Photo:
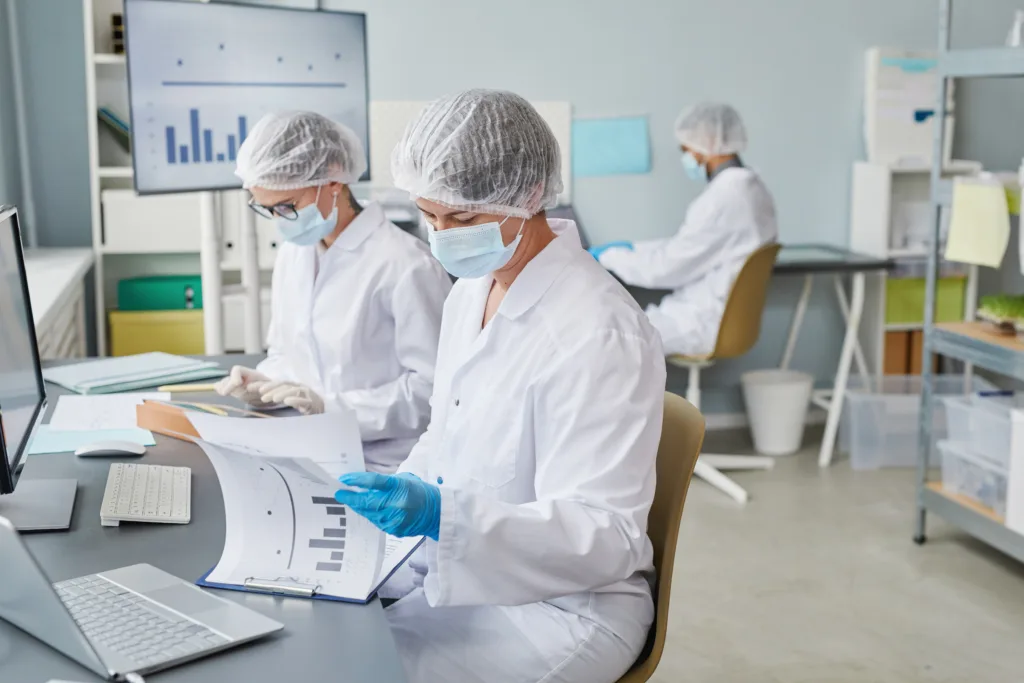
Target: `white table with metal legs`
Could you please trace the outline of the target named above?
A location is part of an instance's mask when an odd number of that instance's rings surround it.
[[[787,341],[780,364],[781,370],[789,368],[812,290],[815,275],[831,276],[840,310],[845,321],[846,329],[832,389],[814,390],[811,402],[827,411],[826,427],[819,453],[819,466],[826,467],[831,463],[838,434],[838,429],[852,364],[856,362],[858,371],[866,384],[870,381],[870,372],[858,336],[864,306],[866,273],[891,269],[892,261],[862,255],[842,248],[824,245],[790,245],[782,248],[774,270],[779,275],[804,275],[804,285],[791,323]],[[846,275],[851,279],[850,295],[848,299],[844,283]]]

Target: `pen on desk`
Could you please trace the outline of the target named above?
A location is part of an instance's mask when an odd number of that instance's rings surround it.
[[[210,392],[215,391],[216,385],[211,383],[201,383],[199,384],[189,384],[169,385],[158,387],[157,391],[173,393],[198,392]]]

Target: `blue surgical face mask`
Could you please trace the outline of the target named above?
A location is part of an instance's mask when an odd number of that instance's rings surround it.
[[[682,165],[688,177],[695,181],[706,182],[708,178],[706,167],[700,164],[691,152],[688,151],[683,153],[681,160]]]
[[[334,197],[334,206],[332,212],[325,218],[321,215],[318,205],[322,185],[317,190],[316,200],[311,204],[297,211],[297,216],[293,221],[279,217],[275,219],[275,224],[283,239],[294,244],[302,246],[309,246],[314,245],[332,233],[336,226],[338,214],[337,201],[337,193]]]
[[[459,278],[480,278],[503,267],[508,263],[520,243],[525,223],[524,218],[519,233],[509,245],[504,245],[501,233],[501,226],[505,221],[448,229],[439,231],[432,229],[427,233],[432,253],[449,273]]]

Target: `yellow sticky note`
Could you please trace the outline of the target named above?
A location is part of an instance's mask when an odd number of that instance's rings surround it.
[[[977,178],[956,178],[954,185],[952,211],[945,255],[946,260],[996,268],[1000,266],[1008,244],[1010,235],[1010,221],[1006,193],[1002,183],[995,179]]]
[[[1012,215],[1020,215],[1022,194],[1022,190],[1020,187],[1014,188],[1007,187],[1006,191],[1009,213]]]

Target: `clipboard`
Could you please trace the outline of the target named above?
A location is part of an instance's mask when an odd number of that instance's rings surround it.
[[[244,584],[227,584],[207,581],[214,568],[213,567],[194,583],[201,587],[269,595],[273,596],[320,600],[358,604],[367,604],[375,598],[379,590],[424,542],[425,536],[412,547],[387,575],[382,578],[371,590],[365,599],[339,597],[318,592],[319,585],[299,582],[285,578],[263,579],[252,577],[246,580]]]

